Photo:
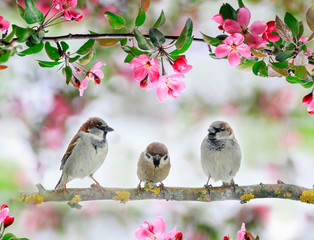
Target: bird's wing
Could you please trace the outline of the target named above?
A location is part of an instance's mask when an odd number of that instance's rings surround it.
[[[77,144],[80,137],[78,133],[73,137],[73,138],[70,143],[61,161],[60,171],[61,170],[62,170],[67,160],[70,156],[72,153],[72,151]]]

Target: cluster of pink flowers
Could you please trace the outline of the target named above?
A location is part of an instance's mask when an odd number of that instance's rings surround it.
[[[8,29],[10,25],[10,22],[2,18],[4,17],[0,16],[0,29],[1,33],[3,31],[9,30]]]
[[[136,230],[135,235],[136,239],[139,240],[173,240],[171,239],[178,240],[182,240],[183,236],[182,232],[177,232],[175,228],[170,231],[171,232],[166,233],[166,225],[164,219],[161,217],[157,217],[155,218],[155,222],[154,226],[151,222],[147,221],[143,222],[139,229]]]
[[[216,57],[221,58],[228,56],[229,63],[233,68],[239,65],[241,61],[239,56],[247,57],[251,56],[250,48],[257,49],[265,47],[268,42],[267,39],[272,42],[278,41],[280,38],[273,32],[277,32],[275,26],[275,22],[271,21],[266,24],[265,22],[261,21],[255,21],[249,26],[251,14],[248,8],[244,7],[239,9],[237,17],[237,21],[230,19],[226,19],[224,20],[222,15],[220,14],[215,15],[212,19],[219,24],[219,29],[232,35],[224,39],[222,44],[218,45],[215,51]]]
[[[192,68],[192,66],[188,64],[186,59],[184,56],[180,56],[178,59],[173,62],[172,67],[176,74],[167,75],[167,74],[160,75],[159,70],[160,65],[159,61],[155,58],[149,58],[149,56],[143,54],[135,58],[133,58],[130,63],[133,73],[135,80],[140,82],[140,86],[149,90],[156,88],[156,93],[157,97],[160,102],[165,102],[168,95],[174,98],[178,97],[186,87],[186,86],[183,80],[185,77],[183,73],[189,72]]]
[[[63,14],[66,20],[69,21],[81,21],[83,17],[81,14],[69,8],[76,8],[77,4],[77,0],[52,0],[52,1],[54,5],[57,10],[63,12]]]
[[[3,204],[0,208],[0,229],[2,228],[2,224],[4,229],[13,224],[14,220],[14,216],[12,215],[7,214],[9,213],[9,209],[7,205],[5,204]]]
[[[248,236],[246,232],[245,223],[242,223],[241,228],[237,233],[237,237],[236,240],[244,240],[248,239]],[[224,236],[224,240],[230,240],[229,236]]]

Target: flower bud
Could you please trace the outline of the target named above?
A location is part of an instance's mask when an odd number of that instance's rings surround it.
[[[1,210],[5,209],[3,208],[8,208],[8,205],[7,204],[3,204],[0,209]]]
[[[177,232],[175,236],[175,240],[182,240],[183,236],[182,232]]]
[[[13,215],[9,215],[4,219],[3,224],[4,222],[4,228],[6,228],[11,225],[13,224],[14,220],[14,216]]]

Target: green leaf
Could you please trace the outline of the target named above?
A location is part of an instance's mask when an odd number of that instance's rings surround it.
[[[14,37],[16,32],[16,28],[17,26],[13,24],[12,25],[12,31],[11,32],[3,41],[7,43],[11,41]]]
[[[29,32],[31,33],[30,40],[34,45],[35,43],[35,45],[40,43],[41,41],[38,36],[38,34],[34,31]]]
[[[129,63],[134,57],[133,55],[129,53],[129,55],[128,53],[124,61],[125,63]]]
[[[31,33],[29,28],[23,28],[16,25],[14,25],[16,29],[16,37],[19,39],[16,41],[21,42],[23,42],[27,40],[29,37]]]
[[[278,68],[286,69],[290,68],[291,64],[287,61],[283,61],[285,62],[271,62],[272,65]]]
[[[154,23],[153,28],[157,28],[161,26],[165,23],[166,20],[165,15],[163,10],[162,10],[160,15],[156,22]]]
[[[3,240],[11,240],[17,237],[15,235],[11,233],[8,233],[4,235],[2,239]]]
[[[304,32],[304,26],[302,21],[300,21],[299,24],[299,31],[297,37],[296,41],[297,39],[298,41],[303,34]]]
[[[48,56],[51,60],[59,60],[61,56],[60,55],[58,49],[56,47],[52,47],[50,44],[50,42],[46,42],[45,45],[45,50]]]
[[[292,84],[302,84],[302,81],[296,77],[292,76],[287,76],[286,78],[287,82],[291,83]]]
[[[278,34],[280,38],[282,38],[284,41],[292,43],[293,41],[292,33],[291,32],[288,26],[277,16],[276,17],[275,22],[275,26]]]
[[[62,51],[66,52],[69,48],[69,46],[66,42],[62,41],[60,42],[62,49]]]
[[[249,71],[251,71],[253,66],[253,65],[257,62],[253,61],[248,60],[248,61],[240,63],[237,67],[237,69],[248,72]]]
[[[222,15],[224,20],[228,19],[232,19],[236,21],[237,21],[237,13],[236,11],[230,4],[226,3],[227,4],[223,4],[219,11],[219,15],[220,14]]]
[[[70,66],[66,66],[63,70],[64,70],[66,77],[66,84],[69,84],[72,78],[72,70]]]
[[[121,42],[117,39],[105,38],[103,39],[98,39],[97,38],[96,43],[104,47],[111,47],[115,46]]]
[[[80,64],[85,65],[87,64],[94,58],[95,54],[95,50],[93,49],[91,49],[91,51],[83,57],[80,59],[79,60]]]
[[[139,48],[145,50],[149,50],[153,48],[151,44],[145,37],[146,36],[142,36],[144,35],[136,29],[134,29],[134,35],[136,40],[137,40]]]
[[[290,29],[295,40],[299,40],[297,39],[299,32],[299,23],[297,19],[291,14],[287,12],[285,15],[284,20],[284,21]]]
[[[170,53],[172,56],[176,56],[183,53],[188,50],[188,49],[192,43],[193,41],[193,36],[190,41],[191,42],[186,43],[180,50],[177,49],[173,51]]]
[[[91,49],[93,48],[95,41],[94,39],[90,39],[85,43],[78,49],[76,53],[82,55],[84,55],[90,52]]]
[[[80,55],[76,55],[75,57],[69,58],[69,63],[72,63],[76,61],[80,58]]]
[[[296,76],[297,77],[302,80],[305,80],[307,76],[307,71],[305,67],[306,66],[296,66],[295,70],[295,74]]]
[[[184,27],[180,35],[175,44],[175,45],[177,49],[181,49],[185,44],[189,42],[192,36],[193,26],[193,24],[190,18],[188,18]]]
[[[268,75],[268,69],[264,61],[262,60],[257,62],[253,65],[252,70],[255,75],[260,76],[267,77]]]
[[[142,54],[144,54],[148,55],[148,53],[146,52],[141,51],[135,47],[126,46],[122,46],[124,47],[120,47],[127,53],[130,54],[134,57],[136,57]]]
[[[276,72],[282,75],[282,76],[286,76],[286,78],[289,74],[287,69],[279,68],[275,66],[271,65],[269,66]]]
[[[289,58],[293,55],[293,51],[286,51],[278,53],[275,59],[279,62],[282,62]]]
[[[25,10],[18,2],[19,1],[16,1],[18,8],[19,14],[24,20]]]
[[[239,9],[240,8],[246,7],[245,6],[242,0],[238,0]]]
[[[11,54],[11,51],[6,49],[1,49],[0,47],[0,63],[4,63],[4,62],[8,61],[9,58]]]
[[[222,41],[228,37],[228,35],[224,34],[220,34],[222,35],[217,35],[216,38]]]
[[[159,30],[155,28],[151,28],[149,31],[149,36],[151,41],[155,47],[161,47],[165,42],[166,41],[164,36]]]
[[[44,68],[51,68],[58,65],[62,63],[63,62],[48,61],[43,61],[37,60],[39,65]]]
[[[223,43],[222,41],[216,38],[214,38],[204,34],[201,32],[203,38],[206,43],[213,46],[217,47],[219,45]]]
[[[22,57],[28,55],[39,53],[43,48],[44,47],[44,43],[42,41],[40,44],[34,45],[25,50],[18,53],[16,54]]]
[[[120,42],[121,46],[123,46],[127,44],[128,39],[124,38],[120,39],[118,39]]]
[[[25,21],[29,24],[39,23],[43,21],[44,17],[43,13],[37,8],[32,0],[25,0],[25,5],[26,7],[24,17]]]
[[[115,29],[120,29],[124,27],[126,22],[125,22],[124,18],[111,12],[107,11],[104,14],[108,21],[110,26]]]
[[[146,15],[144,9],[140,8],[139,7],[139,12],[136,18],[135,25],[137,27],[139,27],[144,24],[146,17]]]

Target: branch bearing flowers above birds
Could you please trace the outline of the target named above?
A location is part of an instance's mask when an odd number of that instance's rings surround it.
[[[149,58],[146,54],[142,54],[137,57],[138,58],[133,58],[130,62],[131,69],[133,70],[133,75],[135,80],[140,82],[148,78],[153,83],[158,81],[160,75],[159,72],[160,63],[159,62],[156,58]]]
[[[9,26],[10,26],[10,22],[2,18],[4,17],[0,16],[0,31],[4,31],[8,30]]]
[[[218,45],[216,49],[215,50],[215,54],[217,58],[222,58],[228,56],[228,61],[231,66],[234,67],[238,66],[241,62],[240,55],[244,57],[250,57],[251,55],[250,49],[248,45],[244,44],[244,36],[239,33],[235,33],[223,40],[223,44]]]
[[[137,240],[169,240],[173,239],[176,235],[177,232],[175,227],[170,232],[166,233],[166,225],[164,219],[161,217],[156,217],[155,219],[155,223],[154,225],[148,221],[143,222],[139,229],[136,230],[135,235],[135,236]]]
[[[152,82],[147,85],[147,90],[150,90],[156,87],[156,93],[157,97],[160,102],[164,102],[168,99],[167,98],[168,95],[174,98],[178,98],[184,89],[185,91],[186,85],[182,79],[186,77],[182,74],[173,74],[171,75],[162,75],[160,76],[158,81],[153,83]]]
[[[255,49],[257,49],[265,45],[262,37],[257,35],[263,34],[266,31],[267,27],[266,23],[262,21],[255,21],[249,28],[248,26],[250,22],[251,14],[248,8],[244,7],[245,8],[240,8],[237,17],[238,21],[236,21],[232,19],[226,19],[224,22],[223,27],[226,32],[232,34],[236,33],[240,33],[246,38],[247,44],[251,47]]]

